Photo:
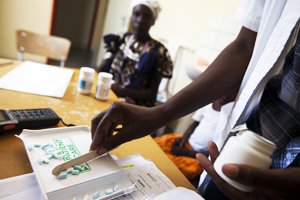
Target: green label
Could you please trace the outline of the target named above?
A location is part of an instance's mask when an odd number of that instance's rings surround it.
[[[73,142],[70,137],[62,137],[58,138],[53,138],[54,143],[62,152],[62,153],[66,155],[65,158],[63,158],[65,162],[77,157],[81,155],[81,154]],[[83,169],[79,172],[82,173],[87,172],[92,170],[88,164],[89,163],[85,163],[81,165],[81,169]]]
[[[123,169],[135,167],[134,166],[133,164],[129,165],[123,166],[121,168]]]

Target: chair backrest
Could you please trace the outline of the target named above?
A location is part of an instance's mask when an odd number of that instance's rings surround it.
[[[43,56],[45,56],[52,59],[61,61],[60,66],[64,67],[64,63],[67,59],[69,52],[71,44],[71,41],[65,38],[54,36],[46,36],[23,30],[17,30],[16,35],[17,33],[17,48],[19,52],[18,60],[23,60],[23,52],[35,54]]]

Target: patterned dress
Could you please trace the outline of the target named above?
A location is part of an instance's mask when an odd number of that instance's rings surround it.
[[[110,39],[106,39],[107,44],[113,40],[118,43],[118,48],[116,52],[113,52],[113,56],[110,65],[104,70],[114,75],[113,76],[113,80],[121,87],[128,88],[136,90],[144,90],[149,89],[151,82],[159,83],[162,77],[168,78],[172,77],[173,64],[170,57],[168,50],[159,42],[153,39],[152,39],[147,43],[141,43],[135,40],[131,33],[127,33],[121,38],[114,35],[109,35]],[[146,104],[153,104],[154,106],[154,102],[146,102]],[[132,102],[137,104],[133,98]]]

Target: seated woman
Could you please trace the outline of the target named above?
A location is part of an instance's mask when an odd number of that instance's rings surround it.
[[[104,37],[107,52],[103,61],[100,66],[95,70],[98,72],[108,72],[112,74],[115,82],[112,86],[112,89],[118,97],[124,97],[126,102],[149,107],[154,106],[158,89],[158,87],[162,77],[171,78],[172,74],[173,65],[167,49],[159,42],[150,37],[149,30],[154,24],[160,10],[158,3],[156,1],[146,0],[133,0],[132,7],[133,7],[132,18],[131,18],[133,33],[126,33],[122,37],[115,35],[108,35]]]

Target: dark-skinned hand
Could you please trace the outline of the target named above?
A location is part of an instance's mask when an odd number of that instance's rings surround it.
[[[189,150],[189,149],[185,147],[181,147],[178,145],[172,145],[172,149],[171,152],[173,155],[182,156],[191,157],[195,158],[195,153],[192,153],[195,151]]]
[[[186,138],[183,136],[184,137],[179,137],[175,138],[174,142],[172,143],[175,145],[182,147],[184,147],[184,145],[188,140],[190,138]]]
[[[143,137],[150,134],[150,133],[159,128],[159,125],[155,123],[162,120],[153,120],[158,118],[157,117],[151,108],[142,107],[126,103],[115,102],[111,104],[110,108],[102,112],[95,116],[92,120],[91,132],[92,138],[92,142],[90,148],[90,150],[98,149],[98,153],[102,154],[113,149],[126,142]],[[122,128],[117,134],[113,135],[114,130],[118,125],[122,125]]]
[[[213,164],[219,154],[217,147],[214,142],[209,142],[208,147],[211,158],[211,162],[205,155],[198,153],[196,156],[202,166],[207,172],[222,192],[228,196],[233,199],[240,200],[249,200],[270,199],[274,200],[293,199],[299,199],[300,177],[300,168],[290,168],[277,170],[275,169],[261,169],[247,165],[235,164],[227,164],[223,166],[222,170],[225,175],[230,178],[240,183],[254,188],[254,191],[249,193],[243,192],[237,189],[226,182],[216,173],[214,169]]]
[[[175,137],[173,144],[171,145],[176,146],[181,146],[182,141],[182,137],[177,137],[176,139]]]

